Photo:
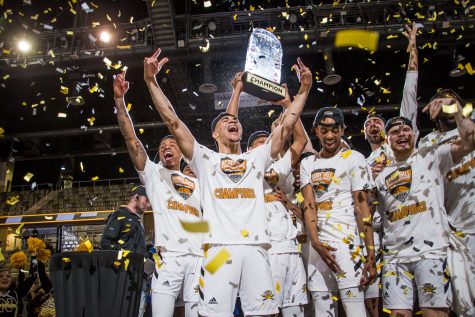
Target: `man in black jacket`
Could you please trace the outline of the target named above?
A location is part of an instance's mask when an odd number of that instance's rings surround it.
[[[118,210],[109,215],[100,244],[100,248],[103,250],[126,250],[141,254],[146,254],[145,232],[141,221],[144,211],[151,206],[148,199],[145,187],[140,185],[134,188],[131,193],[131,198],[129,202],[126,206],[120,206]]]

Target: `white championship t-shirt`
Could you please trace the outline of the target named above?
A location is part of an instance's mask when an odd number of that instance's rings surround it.
[[[138,171],[141,180],[145,186],[149,200],[153,210],[154,226],[155,246],[160,247],[162,255],[173,254],[186,254],[203,255],[202,246],[203,234],[187,232],[183,228],[180,221],[187,222],[197,222],[202,220],[202,216],[200,200],[200,192],[197,180],[186,176],[179,171],[171,170],[164,167],[161,163],[157,164],[147,159],[145,166],[144,171]]]
[[[445,183],[445,205],[451,224],[459,230],[472,235],[475,234],[475,151],[473,151],[464,157],[460,163],[455,166],[446,174],[444,179]],[[459,133],[457,129],[445,132],[432,132],[422,139],[419,144],[419,148],[436,145],[449,144],[459,139]]]
[[[267,212],[269,233],[272,246],[268,253],[285,253],[298,252],[298,244],[295,239],[297,235],[298,231],[293,222],[292,214],[287,209],[281,202],[277,200],[274,194],[274,190],[278,187],[287,195],[292,194],[292,186],[289,187],[288,181],[292,172],[291,161],[291,153],[289,149],[282,158],[272,164],[267,170],[264,176],[265,207]]]
[[[267,168],[272,162],[270,153],[271,149],[271,142],[270,137],[267,142],[248,152],[241,154],[228,154],[215,152],[201,145],[195,141],[192,160],[189,164],[197,176],[202,195],[203,211],[203,219],[209,223],[210,232],[204,234],[204,243],[215,244],[260,244],[267,248],[270,247],[264,199],[264,174]]]
[[[378,191],[378,200],[382,210],[383,230],[383,256],[385,261],[406,263],[419,261],[425,258],[441,259],[446,257],[446,250],[448,245],[449,225],[443,202],[444,198],[443,176],[449,170],[453,163],[449,144],[438,147],[424,148],[418,150],[404,162],[393,162],[382,171],[375,180]]]
[[[309,184],[313,187],[317,209],[317,217],[318,235],[319,239],[323,241],[344,242],[353,241],[353,243],[360,243],[354,207],[353,192],[363,190],[369,190],[372,186],[372,182],[368,166],[364,157],[361,153],[353,150],[342,150],[332,158],[319,158],[312,156],[305,158],[301,163],[301,169],[300,173],[301,181],[301,189]]]

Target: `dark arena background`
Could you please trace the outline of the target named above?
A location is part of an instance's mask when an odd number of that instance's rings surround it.
[[[26,236],[36,235],[56,252],[73,250],[86,239],[97,249],[108,213],[128,202],[130,189],[139,184],[138,175],[132,164],[115,115],[112,85],[115,76],[126,67],[130,88],[125,98],[137,132],[151,159],[155,156],[160,141],[168,132],[153,104],[143,78],[143,60],[158,48],[162,49],[161,56],[171,59],[157,77],[158,82],[182,119],[201,144],[215,148],[210,129],[211,120],[226,107],[232,91],[231,79],[244,68],[247,45],[252,28],[268,29],[280,38],[283,48],[282,82],[287,83],[291,94],[296,93],[300,83],[291,68],[298,56],[312,70],[314,81],[310,96],[301,117],[307,132],[311,131],[313,117],[321,106],[336,106],[344,111],[347,128],[345,132],[357,150],[368,156],[371,150],[363,135],[363,123],[368,113],[381,113],[387,118],[398,115],[409,56],[406,51],[407,39],[401,34],[405,24],[416,22],[419,27],[417,42],[419,57],[418,99],[419,103],[418,124],[422,137],[434,129],[434,124],[421,110],[439,89],[452,88],[467,102],[475,100],[475,2],[471,0],[337,0],[333,1],[321,0],[101,0],[93,1],[71,0],[0,0],[0,257],[7,259],[14,251],[24,248]],[[256,104],[241,109],[240,116],[244,131],[242,142],[243,150],[251,131],[268,129],[281,112],[281,106]],[[335,35],[339,30],[360,29],[379,32],[379,40],[376,51],[355,47],[334,47]],[[145,216],[146,243],[153,244],[153,223],[150,211]],[[342,80],[331,85],[324,83],[328,75],[340,75]],[[320,147],[313,133],[309,133],[315,149]]]

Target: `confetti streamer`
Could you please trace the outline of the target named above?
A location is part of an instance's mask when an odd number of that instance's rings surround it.
[[[358,47],[366,48],[372,51],[376,51],[377,49],[379,38],[379,32],[370,31],[362,30],[344,30],[336,32],[335,43],[335,47],[347,47],[345,46],[355,47],[360,48]]]
[[[225,248],[221,248],[221,249],[212,260],[211,260],[205,265],[205,269],[212,274],[214,274],[231,256],[231,255]]]
[[[188,232],[193,232],[197,233],[201,232],[204,233],[209,232],[209,225],[207,221],[193,222],[188,222],[180,221],[181,224],[184,230]]]

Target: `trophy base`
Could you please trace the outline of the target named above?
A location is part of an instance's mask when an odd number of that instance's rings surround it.
[[[249,72],[244,72],[242,79],[243,81],[243,91],[249,94],[257,97],[264,100],[271,101],[276,101],[285,98],[286,94],[285,88],[280,85],[266,79],[262,77],[256,75]]]

